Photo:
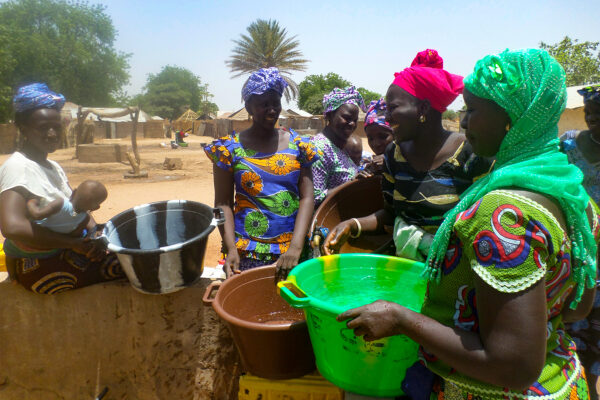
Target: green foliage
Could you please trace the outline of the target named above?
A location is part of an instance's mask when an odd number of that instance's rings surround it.
[[[166,66],[157,74],[150,74],[145,87],[146,91],[143,95],[134,97],[134,98],[144,110],[154,115],[158,115],[163,118],[174,119],[178,117],[189,108],[196,110],[212,109],[217,106],[209,101],[213,96],[208,91],[208,85],[202,84],[200,78],[187,69],[175,66]]]
[[[299,93],[297,103],[299,108],[315,115],[322,114],[324,110],[322,102],[323,96],[331,91],[335,88],[344,88],[351,85],[352,83],[335,73],[331,72],[325,75],[309,75],[298,85]],[[366,106],[372,100],[377,100],[382,97],[381,95],[361,87],[357,89],[364,99]]]
[[[285,92],[285,96],[288,101],[297,96],[298,90],[296,83],[290,77],[291,71],[305,71],[308,60],[304,59],[302,53],[299,49],[299,42],[295,36],[287,37],[287,32],[285,28],[281,28],[276,20],[268,20],[257,19],[246,28],[248,34],[241,34],[239,40],[232,40],[237,45],[233,48],[231,58],[225,62],[235,77],[253,73],[261,68],[277,67],[289,86]]]
[[[449,109],[448,109],[442,113],[442,119],[450,120],[455,121],[459,118],[459,116],[457,112],[453,110]]]
[[[367,106],[367,108],[371,101],[376,100],[374,101],[381,99],[379,98],[384,97],[381,94],[371,91],[362,87],[361,87],[357,89],[363,98],[366,106]]]
[[[550,45],[540,41],[540,48],[548,51],[563,67],[566,74],[566,80],[567,86],[572,86],[596,83],[600,82],[600,53],[597,49],[600,42],[592,42],[586,41],[581,43],[576,39],[572,39],[567,36],[561,42]]]
[[[114,102],[113,95],[129,80],[129,55],[114,50],[114,43],[117,33],[103,6],[64,0],[12,0],[0,4],[0,119],[5,121],[13,112],[7,106],[10,102],[11,90],[23,84],[37,81],[47,83],[53,90],[63,93],[68,101],[91,106],[107,106]]]

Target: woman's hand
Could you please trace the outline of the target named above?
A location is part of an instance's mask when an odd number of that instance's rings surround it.
[[[238,274],[241,273],[240,269],[240,258],[236,249],[232,251],[228,252],[223,268],[227,279],[234,274]]]
[[[293,248],[291,247],[283,254],[279,258],[276,263],[276,269],[275,280],[276,282],[280,281],[285,280],[290,272],[298,263],[301,253],[302,249]]]
[[[404,314],[407,309],[399,304],[387,301],[378,300],[370,304],[349,310],[337,316],[337,321],[342,321],[350,319],[350,321],[346,324],[349,329],[353,329],[356,336],[363,336],[365,341],[372,341],[391,336],[397,335],[402,333],[401,327]]]
[[[331,230],[327,236],[323,245],[323,251],[325,255],[330,255],[335,253],[339,251],[343,244],[347,242],[348,238],[353,232],[353,227],[357,228],[355,222],[352,220],[347,220],[342,222],[337,225]]]
[[[72,246],[72,250],[84,255],[92,261],[99,261],[107,255],[107,251],[103,244],[102,244],[100,240],[92,240],[88,237],[76,241],[74,245]]]

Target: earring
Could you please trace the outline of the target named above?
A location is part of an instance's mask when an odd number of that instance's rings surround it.
[[[510,124],[511,123],[507,123],[506,127],[505,128],[505,129],[507,132],[511,129]]]
[[[419,122],[422,123],[424,123],[426,121],[426,117],[423,115],[422,114],[419,118]]]

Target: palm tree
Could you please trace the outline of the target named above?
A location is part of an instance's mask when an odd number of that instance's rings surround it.
[[[277,67],[289,86],[284,93],[287,101],[296,97],[298,93],[298,86],[290,77],[291,71],[305,71],[308,60],[302,58],[302,52],[298,50],[299,42],[295,36],[287,38],[286,28],[281,28],[277,20],[267,20],[258,19],[247,27],[247,34],[241,34],[241,38],[233,41],[236,45],[230,58],[226,63],[230,68],[234,78],[254,72],[261,68]]]

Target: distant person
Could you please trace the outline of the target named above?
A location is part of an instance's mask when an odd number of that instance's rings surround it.
[[[28,202],[32,199],[43,199],[42,205],[58,199],[68,201],[73,194],[63,169],[55,162],[48,159],[48,154],[57,150],[62,130],[60,111],[65,101],[63,96],[50,90],[46,84],[35,83],[19,88],[13,99],[15,114],[15,123],[24,139],[21,147],[8,158],[0,168],[0,228],[5,239],[4,248],[9,276],[27,289],[37,293],[52,294],[122,277],[121,269],[115,253],[107,253],[101,244],[90,238],[55,232],[31,221],[28,214]],[[96,223],[91,217],[85,227],[88,232],[95,231]]]
[[[569,162],[577,166],[583,173],[583,180],[582,184],[596,205],[600,205],[600,85],[594,85],[578,90],[579,94],[583,96],[584,102],[584,111],[585,119],[588,129],[581,131],[572,130],[564,133],[560,139],[562,151],[567,154]],[[600,384],[600,291],[597,290],[593,309],[586,319],[571,324],[567,328],[577,345],[577,351],[586,370],[590,391],[591,399],[600,399],[597,388]],[[600,286],[600,278],[596,281]]]
[[[385,160],[384,153],[389,144],[394,141],[393,131],[390,125],[385,119],[385,113],[386,107],[385,98],[377,100],[371,101],[365,117],[364,131],[367,137],[369,146],[374,154],[371,159],[360,173],[361,178],[373,175],[379,175],[383,174],[385,167]]]
[[[316,150],[307,137],[300,136],[292,130],[286,131],[275,128],[281,109],[281,98],[287,84],[276,68],[265,68],[252,74],[242,89],[242,95],[247,111],[252,117],[252,127],[217,140],[203,149],[213,163],[215,194],[215,206],[223,209],[226,218],[224,226],[220,230],[226,255],[224,270],[228,277],[237,272],[265,265],[276,264],[278,278],[285,278],[290,270],[297,265],[303,253],[307,233],[314,206],[311,166],[319,157]]]
[[[353,85],[344,89],[335,88],[323,98],[324,113],[326,125],[322,132],[312,137],[310,142],[324,155],[312,165],[314,189],[315,208],[321,204],[330,190],[354,179],[358,173],[358,168],[344,149],[348,140],[357,127],[359,109],[365,111],[364,99]]]
[[[29,199],[26,204],[29,215],[36,223],[49,229],[55,232],[66,233],[78,236],[82,234],[89,221],[90,217],[89,212],[99,209],[102,202],[106,200],[107,196],[107,191],[105,186],[100,182],[93,180],[86,180],[79,185],[72,193],[70,199],[60,198],[47,202],[42,198],[36,197]]]

